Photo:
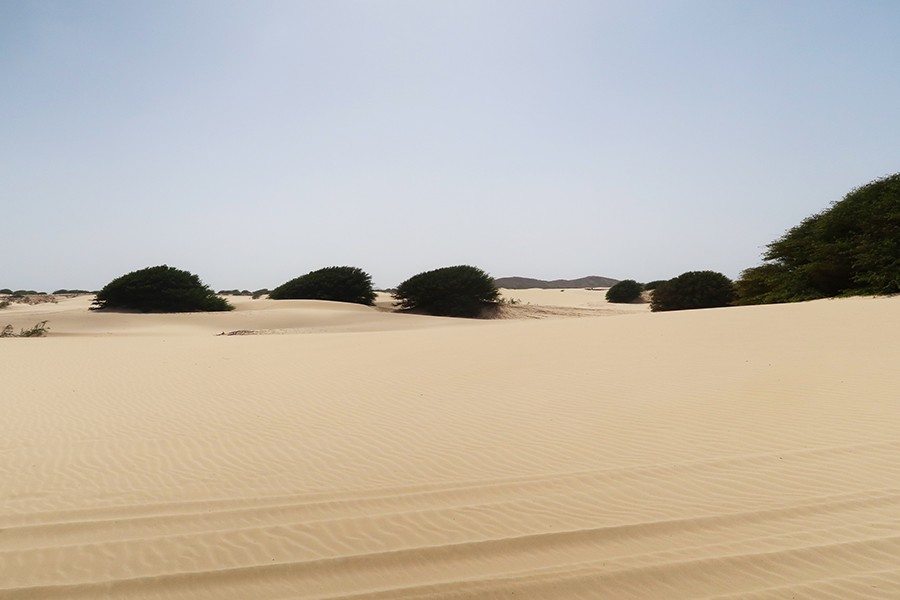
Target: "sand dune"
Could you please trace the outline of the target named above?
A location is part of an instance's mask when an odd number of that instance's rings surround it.
[[[52,330],[49,338],[0,340],[4,385],[0,429],[0,598],[212,598],[218,599],[333,598],[733,598],[900,598],[900,368],[900,298],[835,300],[789,305],[651,314],[637,304],[628,317],[529,320],[465,321],[388,313],[369,308],[318,302],[241,301],[234,312],[208,315],[147,315],[88,312],[85,298],[0,311],[0,322],[26,326],[48,317]],[[582,307],[577,290],[541,291],[528,301]],[[215,336],[222,331],[242,329],[283,335]]]

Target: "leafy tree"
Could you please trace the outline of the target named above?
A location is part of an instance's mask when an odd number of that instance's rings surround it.
[[[355,303],[370,305],[374,304],[375,294],[372,287],[371,276],[360,268],[345,266],[334,266],[317,270],[289,281],[276,288],[269,293],[270,299],[313,299]]]
[[[629,279],[620,281],[611,287],[607,292],[605,296],[607,301],[613,303],[629,303],[634,301],[641,297],[643,286],[635,281]]]
[[[94,302],[95,307],[99,309],[112,308],[138,310],[145,312],[174,312],[219,311],[231,310],[235,308],[223,298],[218,296],[207,286],[202,283],[197,275],[165,265],[161,265],[132,272],[114,279],[98,292]]]
[[[750,304],[798,301],[840,295],[867,294],[890,294],[900,292],[900,173],[874,181],[853,190],[826,210],[809,217],[767,246],[763,265],[745,270],[736,285],[739,304]]]
[[[400,284],[392,295],[401,309],[420,311],[430,315],[461,317],[478,317],[483,309],[496,303],[499,299],[499,292],[492,277],[482,270],[473,266],[460,265],[441,268],[417,274]]]
[[[694,271],[684,273],[657,286],[651,297],[651,311],[663,311],[708,308],[728,306],[734,298],[734,286],[731,280],[723,274],[712,271]]]

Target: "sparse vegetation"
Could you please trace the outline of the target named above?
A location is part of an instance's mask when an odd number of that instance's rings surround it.
[[[639,299],[643,290],[643,286],[634,280],[623,280],[611,287],[606,293],[605,297],[608,302],[615,303],[630,303]]]
[[[276,288],[269,293],[270,299],[305,299],[326,300],[370,305],[374,303],[375,296],[370,275],[357,267],[343,266],[333,266],[317,270],[289,281]]]
[[[651,311],[665,311],[721,307],[728,306],[734,300],[734,286],[731,280],[723,274],[712,271],[694,271],[684,273],[657,286],[653,292],[651,299]]]
[[[399,285],[393,295],[397,306],[406,310],[415,310],[434,315],[461,317],[478,317],[484,309],[496,305],[499,299],[499,293],[493,278],[481,269],[466,265],[461,265],[442,268],[417,274]]]
[[[268,295],[270,292],[270,290],[266,288],[262,288],[264,289],[259,289],[252,292],[251,297],[251,298],[255,300],[260,298],[264,295]]]
[[[12,325],[6,325],[0,332],[0,338],[17,337],[41,337],[47,334],[49,327],[45,324],[49,321],[45,320],[38,323],[30,329],[21,329],[20,332],[16,334]]]
[[[57,303],[57,299],[56,296],[44,293],[40,293],[36,294],[32,294],[10,295],[0,300],[0,308],[4,308],[12,304],[22,304],[33,305],[45,303]]]
[[[218,296],[207,286],[202,283],[197,275],[165,265],[161,265],[132,272],[115,279],[98,292],[94,304],[96,308],[103,309],[111,308],[137,310],[144,312],[176,312],[221,311],[232,310],[233,306],[224,299]]]
[[[752,304],[799,301],[840,295],[891,294],[900,292],[900,173],[874,181],[851,191],[841,200],[822,212],[809,217],[767,246],[763,265],[744,270],[736,285],[739,304]]]

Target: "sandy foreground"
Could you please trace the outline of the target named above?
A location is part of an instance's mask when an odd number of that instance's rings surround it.
[[[26,327],[48,318],[49,338],[0,340],[0,599],[377,599],[449,598],[810,599],[900,599],[900,297],[650,314],[641,304],[623,308],[623,316],[472,321],[405,315],[327,302],[240,300],[238,311],[216,314],[153,315],[91,312],[84,297],[53,304],[0,309],[0,323]],[[523,303],[606,310],[598,292],[525,290]],[[261,335],[215,335],[244,329]]]

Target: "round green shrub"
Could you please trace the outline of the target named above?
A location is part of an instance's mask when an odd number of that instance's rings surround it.
[[[102,309],[109,308],[135,310],[146,312],[175,312],[220,311],[232,310],[234,307],[223,298],[218,296],[195,275],[189,272],[165,265],[161,265],[132,272],[114,279],[98,292],[94,301],[95,308]]]
[[[317,270],[289,281],[277,287],[268,294],[270,299],[311,299],[355,303],[371,306],[374,302],[375,296],[370,275],[359,268],[346,266],[334,266]]]
[[[643,290],[642,285],[633,280],[623,280],[612,286],[607,292],[605,296],[607,301],[613,303],[629,303],[639,299]]]
[[[642,288],[646,291],[650,291],[654,290],[661,284],[665,282],[665,280],[654,280],[644,284]]]
[[[499,298],[499,292],[492,277],[481,269],[466,265],[461,265],[441,268],[417,274],[400,284],[392,294],[401,309],[420,311],[430,315],[461,317],[478,317],[485,308],[495,304]]]
[[[730,279],[721,273],[710,271],[694,271],[684,273],[657,286],[651,297],[651,311],[663,311],[708,308],[728,306],[734,300],[734,285]]]

